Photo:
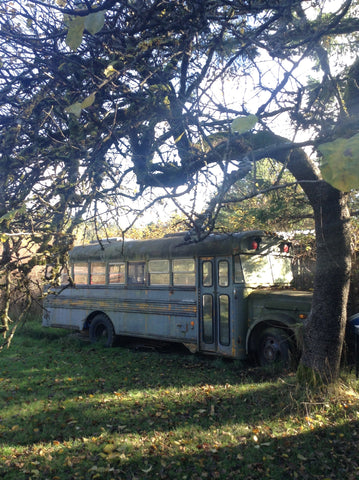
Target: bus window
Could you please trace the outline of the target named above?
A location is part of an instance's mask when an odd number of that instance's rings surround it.
[[[222,345],[229,345],[230,338],[229,337],[229,299],[228,295],[219,295],[219,320],[220,318],[219,327],[219,340]]]
[[[110,264],[109,265],[109,283],[112,284],[124,284],[125,282],[125,263],[112,263]]]
[[[91,264],[91,269],[90,284],[93,285],[105,285],[106,283],[106,263],[95,262]]]
[[[265,285],[269,285],[273,284],[272,273],[268,255],[242,255],[241,258],[243,270],[244,275],[246,284],[253,286]]]
[[[202,286],[207,287],[211,287],[213,284],[213,275],[212,271],[213,267],[211,261],[203,261],[202,266]]]
[[[229,284],[229,268],[228,261],[226,260],[222,260],[218,262],[218,285],[222,287],[227,287]]]
[[[293,279],[293,275],[291,262],[291,258],[283,256],[275,255],[270,255],[270,262],[272,269],[273,276],[273,280],[274,284],[290,284]]]
[[[145,284],[145,262],[128,262],[128,284]]]
[[[203,329],[202,336],[205,343],[209,344],[213,343],[214,339],[213,334],[213,299],[212,295],[206,294],[202,296],[203,320]]]
[[[170,281],[169,260],[150,260],[148,264],[150,280],[150,285],[169,285]]]
[[[86,263],[75,263],[73,267],[74,283],[77,284],[87,284],[88,282],[88,264]]]
[[[195,286],[195,263],[193,259],[177,259],[179,260],[174,260],[172,265],[173,269],[173,281],[174,285],[182,285]]]
[[[243,273],[239,255],[235,255],[234,260],[234,282],[237,283],[243,283],[244,281]]]

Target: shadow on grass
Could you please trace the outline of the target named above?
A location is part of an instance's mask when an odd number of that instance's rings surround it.
[[[262,421],[284,418],[288,413],[285,399],[288,394],[288,387],[285,383],[255,384],[237,383],[234,370],[227,371],[226,378],[221,371],[204,369],[206,363],[186,363],[180,358],[170,358],[167,354],[163,360],[158,354],[138,354],[128,351],[125,358],[131,361],[113,366],[110,374],[112,356],[104,356],[102,351],[95,351],[90,354],[91,358],[97,360],[91,369],[93,376],[89,377],[89,367],[72,364],[69,357],[52,358],[44,368],[39,367],[22,368],[22,377],[13,376],[10,382],[4,382],[1,396],[5,400],[7,415],[0,429],[0,441],[21,445],[40,442],[67,441],[80,436],[87,437],[100,435],[103,429],[112,433],[125,431],[129,434],[152,435],[156,432],[165,432],[191,425],[205,430],[214,425],[251,424],[259,416]],[[185,375],[177,373],[179,367],[188,368]],[[97,375],[96,371],[101,362],[103,366],[99,372],[102,376]],[[154,368],[145,368],[148,363]],[[135,359],[141,360],[139,366]]]
[[[204,442],[189,448],[183,430],[181,438],[175,436],[173,432],[139,440],[126,434],[118,435],[118,443],[107,443],[106,438],[86,439],[79,443],[60,447],[39,447],[27,452],[28,461],[25,467],[19,453],[6,460],[5,465],[0,466],[0,477],[10,480],[19,480],[31,478],[52,478],[74,480],[79,478],[94,479],[182,479],[203,480],[203,478],[220,479],[237,479],[256,480],[267,478],[274,480],[291,479],[333,479],[344,478],[348,480],[358,479],[359,465],[356,444],[359,434],[359,421],[335,427],[318,428],[310,431],[274,438],[270,435],[261,435],[259,441],[254,441],[252,436],[233,437],[231,444],[224,447]],[[127,443],[120,436],[127,436]]]
[[[208,416],[212,411],[225,422],[242,421],[241,414],[249,419],[260,413],[262,417],[273,416],[271,403],[284,396],[286,385],[267,386],[259,381],[259,373],[249,389],[239,388],[248,382],[248,372],[237,362],[230,363],[197,356],[136,352],[126,348],[95,348],[73,336],[56,330],[41,329],[37,337],[38,326],[32,329],[30,324],[17,339],[12,348],[0,357],[0,398],[6,406],[6,414],[0,428],[0,440],[11,441],[18,444],[27,444],[35,441],[48,442],[56,439],[65,440],[79,433],[86,436],[96,435],[105,424],[125,425],[128,432],[158,429],[167,430],[174,426],[190,420],[201,411],[200,420],[204,425],[214,420]],[[168,419],[161,420],[161,414],[168,410]],[[36,436],[31,434],[36,429]]]

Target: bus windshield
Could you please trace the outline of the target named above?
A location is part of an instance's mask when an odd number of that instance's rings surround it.
[[[241,260],[245,284],[253,286],[280,284],[290,284],[293,278],[291,266],[291,258],[271,254],[273,255],[241,255]]]

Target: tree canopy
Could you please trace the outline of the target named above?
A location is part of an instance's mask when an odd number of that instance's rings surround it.
[[[323,205],[318,203],[318,194],[329,210],[334,210],[343,223],[340,237],[345,244],[341,266],[342,290],[350,271],[346,195],[321,180],[316,153],[323,154],[323,174],[328,182],[344,191],[358,186],[358,92],[359,64],[356,60],[359,24],[356,2],[277,0],[234,1],[92,0],[3,0],[0,7],[0,230],[3,247],[1,266],[4,275],[4,289],[8,292],[11,270],[26,276],[35,264],[45,262],[60,265],[71,243],[74,228],[87,216],[118,217],[143,211],[155,203],[170,198],[175,202],[188,191],[193,199],[204,194],[198,188],[205,181],[215,193],[204,212],[178,204],[185,211],[195,242],[211,231],[230,187],[249,173],[259,159],[272,158],[289,169],[304,190],[313,206],[317,227],[323,220]],[[343,332],[346,293],[336,307],[337,328],[333,334],[338,339],[335,357],[340,356]],[[9,330],[7,308],[3,315],[4,330]],[[322,304],[327,291],[313,300]],[[324,369],[325,354],[316,369]],[[338,360],[328,369],[336,372]],[[24,260],[24,239],[28,242]]]
[[[300,127],[306,131],[306,140],[317,140],[319,135],[328,140],[340,115],[348,111],[341,94],[350,59],[336,75],[329,71],[328,54],[350,54],[358,25],[350,2],[345,2],[333,13],[323,13],[327,2],[312,7],[310,2],[226,2],[131,2],[107,1],[101,2],[55,1],[35,2],[4,1],[2,5],[1,44],[2,169],[6,195],[1,203],[16,216],[21,215],[21,209],[31,197],[30,219],[36,224],[38,211],[42,223],[46,213],[54,218],[54,230],[61,230],[70,217],[63,213],[72,209],[72,224],[88,209],[91,202],[137,198],[150,188],[167,187],[173,195],[181,185],[193,186],[195,175],[213,163],[221,164],[224,171],[233,157],[250,149],[230,128],[232,120],[255,112],[260,129],[279,128],[278,118],[283,115],[292,139]],[[322,72],[306,86],[299,67],[306,58],[317,63],[316,68]],[[220,89],[239,87],[234,95],[220,94]],[[139,190],[123,188],[135,179]],[[244,89],[252,97],[245,100]]]

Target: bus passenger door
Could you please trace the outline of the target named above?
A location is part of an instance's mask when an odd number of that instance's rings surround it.
[[[232,342],[231,335],[232,329],[231,320],[234,316],[233,314],[234,304],[233,300],[232,267],[231,257],[209,257],[200,259],[200,273],[199,277],[200,285],[200,318],[199,345],[201,351],[217,353],[225,355],[232,355]]]

